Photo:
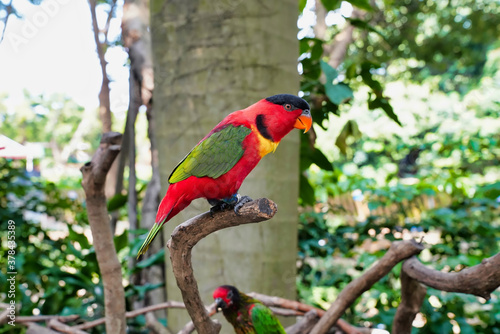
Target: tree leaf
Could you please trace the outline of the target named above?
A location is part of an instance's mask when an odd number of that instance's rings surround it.
[[[368,0],[349,0],[348,2],[352,4],[354,6],[367,11],[371,12],[374,10],[372,6],[370,5],[370,1]]]
[[[341,1],[339,0],[321,0],[321,2],[327,11],[330,11],[339,8]]]
[[[315,203],[315,195],[313,187],[311,185],[308,180],[304,175],[302,172],[300,175],[300,181],[299,185],[300,193],[300,198],[302,202],[302,205],[314,205]]]
[[[360,19],[346,18],[346,20],[350,22],[350,24],[358,28],[373,32],[374,32],[380,36],[387,42],[387,36],[381,31],[375,28],[374,26],[370,25],[368,21],[365,21]]]
[[[82,233],[75,232],[71,226],[68,226],[69,237],[70,239],[79,243],[82,249],[86,249],[90,248],[90,244],[86,236]]]
[[[161,250],[142,261],[138,262],[135,267],[141,269],[151,266],[155,264],[159,264],[164,262],[165,249],[163,247]]]
[[[345,124],[339,135],[336,140],[335,145],[339,148],[341,152],[345,155],[347,154],[347,139],[350,137],[357,139],[361,137],[361,133],[357,124],[354,120],[348,120]]]
[[[338,71],[326,62],[322,60],[320,62],[321,69],[325,75],[326,77],[327,82],[333,82],[338,76]]]
[[[320,59],[323,54],[323,45],[322,41],[315,41],[311,49],[311,60],[316,60]]]
[[[368,102],[368,106],[371,110],[379,108],[383,109],[387,116],[393,120],[399,125],[402,126],[402,125],[389,102],[387,98],[381,97],[377,97],[373,100],[369,100]]]
[[[330,171],[333,171],[333,165],[323,153],[320,149],[317,148],[311,151],[311,162],[315,164],[322,169]]]
[[[299,0],[299,13],[302,13],[307,3],[307,0]]]
[[[343,102],[347,100],[349,100],[353,98],[353,92],[350,87],[343,83],[336,84],[334,85],[329,82],[325,83],[325,88],[326,94],[331,101],[336,104],[339,105]]]
[[[107,204],[108,211],[112,212],[117,210],[125,206],[127,202],[128,198],[128,195],[124,195],[120,193],[119,193],[114,195],[114,196],[110,198]]]
[[[118,252],[122,249],[128,245],[128,230],[125,230],[122,234],[114,237],[114,243],[116,251]]]
[[[353,93],[351,89],[347,85],[343,83],[339,83],[334,85],[333,82],[338,76],[338,71],[331,66],[327,63],[321,59],[320,64],[321,68],[326,77],[325,89],[325,93],[328,97],[334,104],[339,105],[346,100],[353,98]]]

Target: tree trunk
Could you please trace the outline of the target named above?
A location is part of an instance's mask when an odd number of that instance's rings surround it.
[[[130,97],[130,111],[135,110],[135,116],[141,104],[147,107],[146,115],[148,120],[148,135],[151,145],[151,155],[152,177],[147,187],[143,202],[141,215],[140,228],[150,229],[154,224],[160,197],[160,178],[158,166],[158,154],[154,138],[155,129],[152,108],[153,74],[151,47],[151,37],[149,31],[149,0],[125,0],[122,24],[122,34],[124,45],[128,49],[130,61]],[[136,210],[137,198],[135,190],[136,184],[132,159],[135,163],[135,137],[133,129],[135,122],[127,122],[126,133],[130,135],[128,139],[130,163],[129,192],[129,214],[131,209]],[[153,284],[165,282],[164,269],[158,266],[152,266],[141,271],[138,276],[133,278],[134,282],[138,284]],[[158,288],[148,294],[141,304],[135,303],[134,308],[166,302],[166,296],[164,288]],[[161,244],[151,245],[148,255],[155,253],[161,249]],[[159,310],[154,312],[157,318],[165,318],[166,310]],[[133,113],[129,112],[128,117],[133,117]],[[138,228],[133,226],[131,221],[131,228]]]
[[[202,2],[175,0],[170,2],[156,1],[151,2],[153,50],[155,65],[155,85],[154,108],[163,196],[168,186],[167,179],[173,168],[192,148],[203,137],[230,112],[243,108],[265,97],[280,93],[298,93],[299,79],[297,72],[298,44],[296,34],[297,1],[263,2],[240,1]],[[244,183],[239,193],[255,198],[268,197],[277,203],[279,211],[271,223],[258,226],[243,226],[219,232],[203,240],[193,252],[194,271],[205,304],[212,303],[211,294],[215,287],[224,284],[233,284],[243,291],[255,291],[294,299],[296,268],[299,133],[294,131],[284,139],[275,154],[265,157]],[[176,225],[210,207],[205,200],[195,200],[193,204],[163,227],[165,236],[169,236]],[[185,312],[169,311],[168,323],[172,330],[178,331],[188,320]],[[181,298],[169,265],[167,265],[167,292],[169,300],[177,300]],[[225,334],[232,330],[225,324]]]
[[[122,275],[121,266],[115,248],[113,241],[113,234],[110,228],[104,188],[106,177],[113,162],[120,150],[120,146],[122,134],[110,132],[103,134],[99,148],[93,157],[91,162],[86,163],[81,169],[83,177],[82,182],[82,186],[85,192],[87,209],[89,222],[93,238],[93,242],[103,285],[104,291],[104,303],[106,323],[106,329],[107,333],[125,334],[126,330],[125,305],[125,296],[122,281]]]
[[[96,8],[98,4],[97,0],[88,0],[92,20],[92,24],[96,46],[96,50],[101,68],[102,79],[101,84],[101,88],[98,96],[99,100],[99,115],[102,125],[103,134],[112,131],[112,123],[110,97],[110,88],[109,86],[110,80],[107,73],[107,62],[105,58],[106,49],[109,45],[108,35],[110,23],[116,7],[116,0],[112,1],[108,12],[105,26],[100,28],[98,24],[97,13]],[[105,190],[106,197],[110,198],[115,195],[116,184],[118,169],[118,158],[111,167],[106,181]],[[114,220],[111,221],[112,231],[114,234]],[[103,34],[104,38],[102,42],[100,38],[100,34]]]

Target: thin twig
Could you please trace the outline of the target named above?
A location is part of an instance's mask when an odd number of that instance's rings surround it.
[[[54,315],[40,315],[38,316],[17,316],[16,319],[16,323],[25,323],[34,322],[49,321],[54,318],[63,323],[77,320],[79,317],[79,315],[70,315],[66,316]]]
[[[131,311],[125,313],[126,318],[133,318],[139,315],[146,313],[151,312],[162,309],[169,308],[185,308],[184,303],[175,301],[170,301],[163,303],[149,306],[139,309]],[[102,324],[105,322],[105,318],[101,318],[93,321],[87,322],[77,326],[73,326],[73,328],[82,329],[86,329],[94,327]]]

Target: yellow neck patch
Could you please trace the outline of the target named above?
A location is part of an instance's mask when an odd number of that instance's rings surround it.
[[[259,148],[258,146],[259,154],[262,157],[272,152],[274,153],[279,143],[280,142],[274,142],[270,140],[263,137],[255,126],[252,126],[251,129],[252,131],[257,137]]]

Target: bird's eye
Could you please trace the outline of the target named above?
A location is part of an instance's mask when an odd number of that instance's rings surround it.
[[[292,105],[290,104],[284,104],[283,106],[286,111],[292,111],[293,109]]]

